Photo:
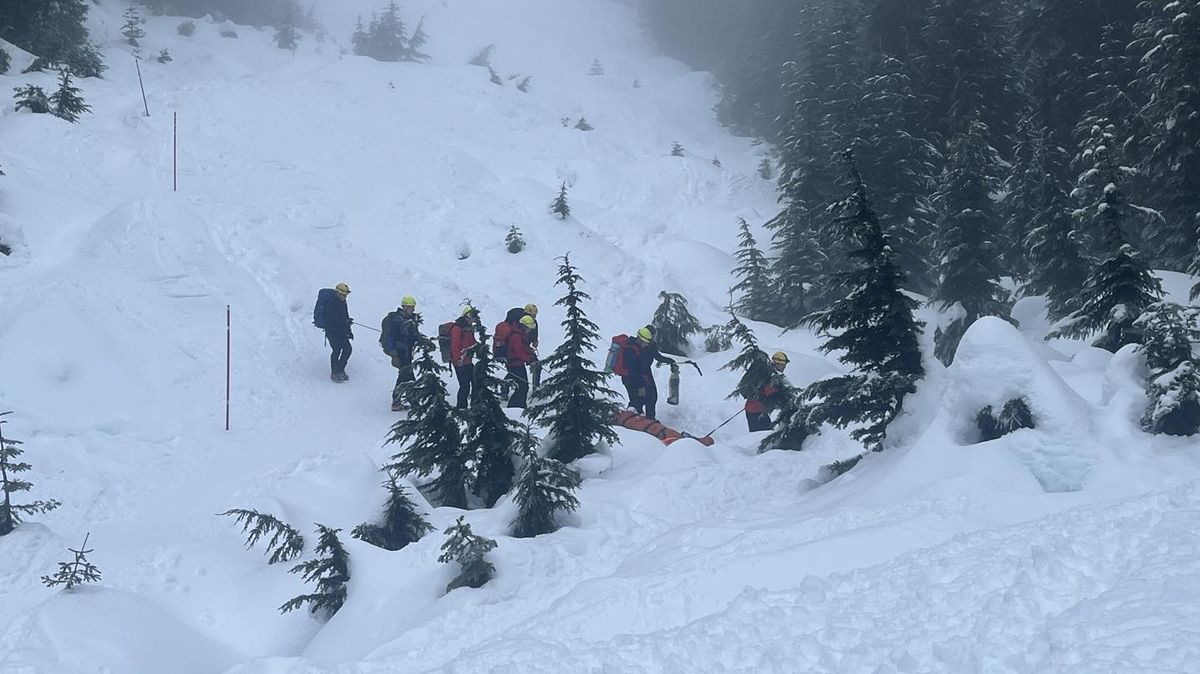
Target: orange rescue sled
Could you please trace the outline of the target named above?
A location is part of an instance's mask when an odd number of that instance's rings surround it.
[[[637,414],[631,411],[623,410],[614,415],[613,424],[626,428],[647,433],[657,438],[666,445],[670,445],[674,442],[681,439],[692,439],[706,446],[714,445],[714,441],[710,436],[699,437],[667,427],[660,422]]]

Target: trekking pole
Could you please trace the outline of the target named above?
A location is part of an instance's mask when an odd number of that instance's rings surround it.
[[[726,425],[731,422],[739,416],[746,410],[742,409],[726,420],[704,436],[702,437],[709,437],[718,430]]]
[[[352,321],[353,325],[367,329],[381,334],[381,330],[365,325]]]

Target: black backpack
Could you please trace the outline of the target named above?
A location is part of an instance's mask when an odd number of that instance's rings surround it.
[[[325,320],[326,309],[329,303],[335,299],[336,291],[330,287],[319,290],[314,307],[313,314],[313,325],[320,329],[328,329]]]

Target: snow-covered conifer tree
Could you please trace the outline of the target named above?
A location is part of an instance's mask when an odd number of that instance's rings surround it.
[[[956,136],[950,145],[947,167],[943,171],[934,202],[941,215],[935,249],[935,258],[941,261],[938,266],[938,284],[930,300],[951,311],[952,321],[935,333],[935,351],[938,358],[947,365],[952,361],[959,342],[969,326],[982,316],[1007,317],[1007,294],[1000,284],[999,251],[995,241],[996,221],[991,193],[997,191],[1000,160],[996,151],[987,141],[987,127],[977,119],[968,123],[965,131]]]
[[[123,15],[124,23],[121,29],[121,33],[125,38],[128,44],[132,46],[139,46],[139,39],[145,37],[146,33],[142,27],[145,23],[145,19],[141,15],[140,11],[135,6],[130,6],[125,11]]]
[[[564,181],[561,187],[558,195],[551,205],[551,212],[563,219],[569,217],[571,213],[571,209],[568,202],[567,188]]]
[[[44,114],[51,112],[51,106],[49,98],[43,89],[39,86],[31,85],[27,84],[26,86],[14,88],[15,109],[18,110],[25,109],[32,113]]]
[[[734,270],[734,275],[738,279],[732,290],[742,295],[733,306],[737,312],[753,321],[772,321],[771,311],[774,300],[774,289],[771,282],[769,262],[758,246],[745,219],[739,217],[739,247],[735,256],[739,264]]]
[[[51,106],[51,111],[55,116],[73,123],[78,121],[80,115],[91,110],[85,103],[80,91],[72,82],[69,71],[61,70],[59,80],[59,88],[48,99]]]
[[[605,72],[604,68],[599,58],[596,56],[589,71],[589,76],[603,76]]]
[[[299,556],[304,551],[304,539],[298,530],[272,515],[249,509],[231,509],[219,515],[235,517],[235,522],[242,526],[242,532],[247,534],[246,546],[249,550],[264,536],[269,534],[265,552],[270,554],[267,564],[272,564],[289,561]]]
[[[525,249],[526,243],[522,234],[516,226],[512,225],[505,239],[506,248],[510,253],[515,254],[519,253]]]
[[[579,502],[574,493],[581,485],[581,479],[577,471],[553,458],[539,456],[536,450],[537,440],[532,434],[532,430],[528,427],[522,435],[521,450],[524,460],[516,485],[515,500],[519,507],[519,513],[512,525],[512,536],[519,538],[529,538],[555,531],[558,527],[556,517],[559,512],[572,512],[578,508]]]
[[[655,340],[663,353],[681,356],[688,356],[691,350],[690,337],[702,331],[702,327],[697,318],[689,312],[687,299],[681,294],[662,291],[659,295],[661,302],[655,312],[651,322],[656,331]]]
[[[383,524],[363,523],[353,529],[351,533],[352,537],[390,551],[398,550],[420,539],[433,528],[416,507],[392,474],[382,485],[388,490],[388,497],[383,510]]]
[[[442,563],[459,563],[460,573],[446,586],[447,593],[462,587],[479,588],[488,582],[495,573],[495,566],[486,559],[486,554],[497,547],[496,541],[472,533],[470,524],[464,522],[464,517],[460,516],[455,524],[446,529],[447,540],[443,543],[438,561]]]
[[[400,445],[404,449],[393,456],[385,469],[397,477],[409,474],[425,477],[437,473],[436,477],[427,487],[431,496],[441,506],[467,508],[468,464],[473,455],[463,446],[461,425],[450,402],[443,375],[448,369],[435,358],[437,347],[430,339],[422,336],[417,340],[413,366],[415,379],[404,390],[404,400],[409,409],[407,417],[396,421],[386,442]]]
[[[671,148],[670,155],[678,157],[685,157],[685,151],[683,147],[680,143],[674,142]]]
[[[8,421],[1,418],[12,412],[2,412],[0,416],[0,537],[11,533],[25,516],[49,512],[61,506],[61,502],[55,499],[37,500],[27,503],[13,503],[13,495],[20,492],[29,492],[33,483],[17,478],[18,474],[29,471],[32,467],[29,463],[17,460],[23,453],[21,441],[4,436],[3,427]]]
[[[305,582],[316,582],[315,592],[294,597],[280,607],[280,612],[285,613],[308,605],[310,613],[324,619],[332,617],[345,603],[347,592],[346,584],[350,581],[349,556],[338,538],[339,529],[333,529],[317,523],[318,543],[315,549],[316,554],[325,556],[295,565],[289,572],[301,574]]]
[[[477,344],[470,350],[475,364],[469,408],[465,413],[464,449],[474,462],[473,493],[480,497],[488,508],[493,507],[500,498],[511,490],[515,474],[514,447],[520,427],[504,413],[504,406],[498,392],[503,382],[494,375],[497,364],[493,358],[490,346],[491,339],[481,322],[477,328]]]
[[[1200,310],[1193,307],[1185,308],[1173,303],[1163,302],[1155,305],[1136,322],[1136,326],[1145,338],[1140,350],[1144,357],[1149,371],[1147,390],[1149,405],[1142,418],[1143,426],[1148,432],[1184,436],[1200,432],[1200,364],[1193,354],[1192,343],[1197,337],[1196,321]]]
[[[606,375],[594,366],[592,359],[598,337],[598,327],[587,317],[581,303],[591,297],[579,288],[582,279],[567,255],[560,262],[557,285],[563,286],[566,292],[554,305],[564,307],[566,316],[562,323],[566,340],[549,356],[542,361],[542,368],[551,374],[535,392],[532,403],[527,410],[529,418],[544,424],[549,432],[549,456],[566,463],[594,452],[600,443],[615,444],[619,439],[610,424],[619,407],[613,401],[616,393],[605,385]]]

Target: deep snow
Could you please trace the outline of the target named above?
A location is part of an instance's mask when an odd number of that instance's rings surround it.
[[[560,532],[527,541],[506,537],[512,502],[466,515],[476,531],[497,539],[497,578],[483,589],[440,594],[453,571],[436,561],[442,533],[459,512],[425,507],[438,532],[394,554],[349,539],[348,529],[375,516],[384,496],[376,469],[395,448],[382,448],[393,372],[366,329],[358,330],[347,386],[328,382],[326,349],[308,318],[316,288],[348,281],[352,315],[370,327],[406,293],[417,296],[429,331],[467,297],[493,322],[510,306],[538,302],[545,348],[558,342],[554,257],[569,251],[594,299],[586,308],[607,336],[647,322],[661,290],[684,292],[705,325],[722,320],[739,216],[758,224],[774,212],[773,186],[755,173],[764,148],[727,134],[712,118],[713,82],[656,53],[627,4],[606,0],[412,0],[404,18],[428,17],[430,64],[382,64],[342,52],[355,16],[375,8],[364,0],[323,0],[316,6],[335,42],[306,37],[295,54],[272,48],[269,32],[239,25],[236,41],[202,19],[191,39],[175,35],[178,18],[150,18],[143,53],[169,47],[174,63],[142,63],[151,117],[143,117],[133,60],[117,35],[123,4],[92,6],[94,33],[106,42],[109,72],[81,86],[95,112],[76,125],[4,108],[0,123],[0,236],[17,244],[13,257],[0,258],[0,409],[13,409],[6,433],[25,440],[35,496],[66,503],[0,540],[0,672],[603,671],[607,672],[836,671],[1186,672],[1200,670],[1200,543],[1193,532],[1200,501],[1195,440],[1146,436],[1135,427],[1143,402],[1136,353],[1109,354],[1074,342],[1040,340],[1047,328],[1039,299],[1024,299],[1014,311],[1021,327],[989,319],[971,328],[953,368],[935,366],[892,431],[891,447],[831,484],[815,483],[820,465],[858,453],[846,434],[827,430],[803,451],[762,453],[740,419],[721,430],[711,450],[622,431],[622,445],[582,461],[582,508]],[[299,578],[246,549],[232,521],[213,515],[234,506],[275,512],[311,535],[313,521],[342,528],[353,566],[349,602],[328,625],[275,608],[304,589]],[[724,355],[702,355],[703,380],[686,370],[682,406],[660,406],[664,422],[702,434],[738,409]],[[968,423],[980,406],[1027,396],[1041,427],[977,445]],[[103,582],[75,593],[52,592],[38,582],[89,531]],[[843,369],[815,352],[817,336],[756,326],[765,348],[789,351],[796,385]],[[225,305],[233,312],[233,431],[224,432]],[[492,41],[502,88],[465,61]],[[565,181],[574,215],[558,222],[546,207]],[[172,116],[179,113],[179,193],[171,193]],[[514,257],[502,245],[511,223],[523,230],[530,248]],[[20,75],[15,67],[0,85],[53,84],[51,75]],[[1173,295],[1185,298],[1188,278],[1165,275]],[[559,124],[582,114],[596,129],[586,133]],[[515,74],[533,76],[531,93],[517,92]],[[596,56],[605,64],[605,77],[586,76]],[[668,156],[676,140],[689,156]]]

